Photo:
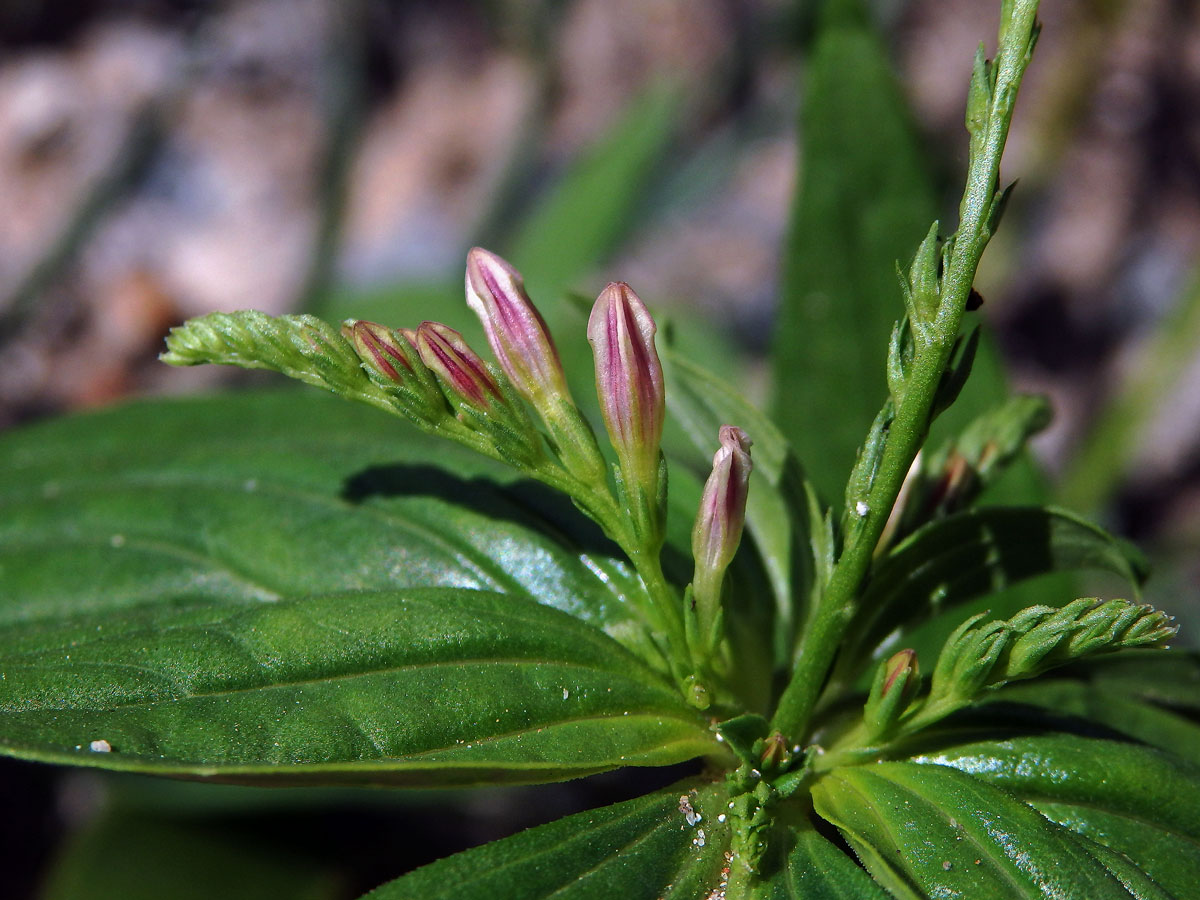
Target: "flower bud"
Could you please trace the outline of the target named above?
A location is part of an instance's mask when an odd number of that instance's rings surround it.
[[[503,396],[499,386],[483,361],[471,350],[458,332],[440,323],[426,321],[419,326],[414,335],[416,347],[422,361],[434,373],[451,394],[450,399],[476,409],[487,410],[502,401]]]
[[[644,507],[658,502],[660,446],[665,410],[663,373],[654,342],[656,326],[641,300],[626,283],[610,283],[600,294],[590,315],[587,334],[594,351],[597,389],[605,424],[618,457],[625,493],[640,495]],[[653,519],[658,513],[635,510],[635,516],[650,515]]]
[[[702,625],[711,618],[719,607],[724,574],[739,545],[743,530],[752,462],[749,448],[752,442],[742,429],[724,424],[719,430],[720,446],[713,458],[713,467],[704,488],[692,535],[692,548],[695,564],[693,590]]]
[[[897,723],[914,698],[920,686],[920,676],[916,653],[910,648],[896,653],[879,666],[864,710],[864,722],[872,740],[883,739]]]
[[[559,356],[542,318],[527,296],[520,273],[499,256],[477,247],[468,253],[465,284],[467,303],[480,319],[497,361],[516,389],[542,413],[547,397],[569,399],[569,392]]]
[[[414,371],[408,355],[416,352],[411,340],[400,333],[379,324],[358,320],[347,320],[342,327],[342,334],[350,341],[370,374],[381,376],[387,382],[401,383],[407,375]]]

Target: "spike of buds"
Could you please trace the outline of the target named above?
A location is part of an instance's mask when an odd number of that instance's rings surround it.
[[[487,410],[502,400],[502,392],[486,365],[468,346],[460,333],[440,323],[426,321],[419,326],[414,335],[416,347],[421,359],[451,393],[450,399],[476,409]]]
[[[600,294],[590,315],[587,333],[594,352],[597,390],[606,427],[619,460],[620,486],[644,541],[658,545],[662,539],[662,492],[665,488],[660,471],[660,446],[665,410],[663,373],[654,342],[656,325],[638,295],[626,283],[610,283]]]
[[[695,562],[693,593],[701,635],[708,635],[718,616],[725,573],[737,550],[743,531],[752,461],[750,451],[752,442],[741,428],[723,424],[719,430],[719,448],[713,458],[713,467],[704,487],[692,534],[692,549]]]
[[[569,392],[558,353],[541,316],[526,294],[521,274],[502,258],[477,246],[468,253],[465,284],[467,303],[480,319],[498,363],[518,391],[541,411],[546,397],[569,399]]]
[[[587,485],[603,484],[605,467],[592,429],[572,401],[559,355],[543,319],[526,294],[521,273],[500,257],[477,246],[468,253],[465,283],[467,303],[480,319],[498,363],[518,392],[530,402],[547,426],[552,444],[564,465]]]

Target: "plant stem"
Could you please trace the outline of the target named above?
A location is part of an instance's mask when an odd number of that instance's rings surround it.
[[[926,436],[941,379],[954,346],[981,256],[994,228],[999,168],[1016,94],[1036,36],[1035,16],[1039,0],[1011,0],[1003,9],[997,57],[992,71],[993,84],[984,68],[978,67],[972,84],[972,100],[983,97],[987,108],[973,111],[980,118],[973,122],[969,100],[970,159],[966,184],[960,208],[960,225],[947,251],[936,314],[930,322],[914,323],[914,354],[901,401],[886,436],[883,453],[869,490],[865,515],[851,531],[808,628],[798,645],[791,680],[781,696],[772,726],[795,740],[805,736],[826,678],[857,607],[861,585],[869,570],[875,549],[905,477]]]

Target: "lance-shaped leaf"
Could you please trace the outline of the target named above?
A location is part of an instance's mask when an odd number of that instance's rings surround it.
[[[594,624],[655,659],[631,610],[640,584],[613,545],[565,499],[485,457],[414,431],[397,433],[396,421],[368,409],[315,393],[288,391],[147,402],[9,431],[0,444],[0,626],[89,613],[101,617],[137,607],[219,603],[238,608],[291,595],[436,586],[492,590],[532,597]]]
[[[664,897],[682,898],[723,897],[728,871],[729,826],[724,817],[728,797],[722,785],[693,780],[636,799],[576,815],[438,861],[373,891],[363,900],[446,900],[468,897],[519,897],[525,900],[573,900],[617,896],[631,900],[657,900]]]
[[[395,783],[411,785],[554,781],[628,765],[663,765],[722,751],[703,719],[687,706],[672,685],[599,630],[532,600],[491,592],[445,588],[313,595],[238,608],[219,604],[151,605],[99,616],[80,614],[7,626],[0,641],[0,752],[21,758],[129,771],[242,781]]]
[[[1052,821],[1124,858],[1127,865],[1143,872],[1171,897],[1190,897],[1200,879],[1200,807],[1194,800],[1200,793],[1200,766],[1153,748],[1122,741],[1054,733],[957,745],[915,756],[912,761],[936,767],[951,766],[1030,804]],[[1161,896],[1155,893],[1139,894],[1133,896]]]
[[[813,797],[816,811],[840,830],[869,872],[895,896],[904,898],[961,897],[982,900],[1014,900],[1018,898],[1081,897],[1098,900],[1129,900],[1124,880],[1092,852],[1090,842],[1051,821],[1009,793],[970,774],[942,765],[921,765],[911,762],[886,762],[873,765],[835,769],[814,786]]]
[[[597,391],[605,424],[618,458],[623,489],[634,505],[632,513],[645,541],[652,544],[661,542],[661,495],[665,488],[661,467],[661,442],[665,412],[663,373],[655,345],[656,326],[643,302],[626,283],[611,283],[600,294],[590,315],[587,332],[594,353]]]
[[[576,477],[589,484],[603,483],[605,466],[592,429],[572,401],[558,352],[541,315],[526,294],[520,273],[500,257],[480,248],[473,248],[468,255],[466,275],[466,293],[468,304],[481,320],[491,347],[502,369],[518,392],[530,402],[547,426],[554,446],[565,465]]]

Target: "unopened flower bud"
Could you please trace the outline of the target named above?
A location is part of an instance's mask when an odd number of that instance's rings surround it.
[[[546,397],[569,398],[569,393],[559,356],[543,319],[526,294],[521,274],[499,256],[477,247],[468,253],[465,284],[467,303],[480,319],[497,361],[516,389],[541,411]]]
[[[625,492],[639,508],[633,511],[635,518],[652,531],[662,530],[657,507],[659,491],[660,447],[665,411],[663,373],[654,342],[656,327],[643,302],[626,283],[610,283],[600,294],[590,316],[587,333],[594,352],[597,390],[607,430],[618,457]]]
[[[724,424],[719,430],[720,446],[713,458],[713,466],[704,488],[692,535],[692,548],[695,564],[693,592],[702,628],[710,623],[719,608],[724,575],[737,550],[743,531],[752,461],[750,451],[751,441],[743,429]]]
[[[916,653],[911,649],[905,649],[896,653],[879,666],[864,710],[864,722],[873,740],[882,739],[897,723],[914,698],[920,686],[920,676]]]
[[[440,323],[426,321],[419,326],[414,335],[416,347],[422,361],[439,379],[452,395],[450,399],[477,409],[487,410],[502,400],[502,391],[482,360],[471,350],[458,332]]]
[[[401,383],[406,375],[414,370],[408,354],[415,354],[415,348],[409,340],[400,333],[381,325],[365,321],[347,320],[342,327],[342,334],[352,342],[356,352],[366,366],[369,373],[380,376],[388,382]]]

